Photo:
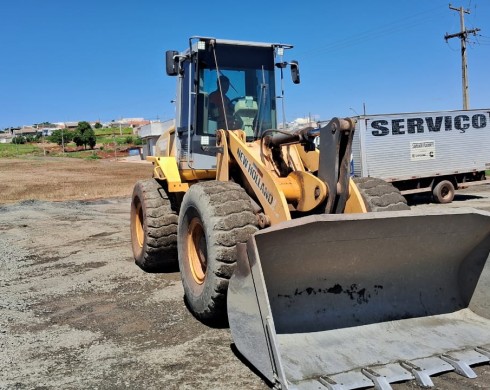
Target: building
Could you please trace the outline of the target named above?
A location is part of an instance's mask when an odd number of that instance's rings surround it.
[[[0,133],[0,144],[2,144],[11,143],[12,139],[12,135],[8,132],[6,133]]]
[[[141,126],[138,133],[140,137],[144,141],[143,150],[143,158],[155,155],[156,151],[155,149],[158,138],[167,130],[176,125],[174,119],[165,121],[161,122],[153,122],[146,125]]]
[[[13,133],[14,136],[31,136],[42,135],[42,131],[32,126],[23,126],[22,128],[14,130]]]

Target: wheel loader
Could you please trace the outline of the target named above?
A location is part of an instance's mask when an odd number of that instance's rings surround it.
[[[153,164],[153,178],[136,182],[131,202],[131,236],[135,262],[145,271],[179,270],[188,307],[205,324],[228,324],[237,349],[275,389],[351,389],[362,388],[391,389],[390,383],[414,380],[422,387],[433,387],[431,376],[450,371],[472,378],[476,375],[471,366],[490,361],[490,267],[487,261],[490,249],[490,213],[471,209],[448,209],[441,212],[414,212],[392,185],[375,178],[353,178],[350,174],[350,155],[355,122],[352,118],[333,118],[324,125],[289,130],[285,125],[285,70],[289,68],[293,85],[300,82],[298,61],[285,61],[285,52],[293,47],[287,44],[233,41],[204,37],[191,37],[186,51],[166,51],[166,73],[177,78],[176,124],[158,138],[155,155],[147,157]],[[282,112],[282,126],[277,122]]]

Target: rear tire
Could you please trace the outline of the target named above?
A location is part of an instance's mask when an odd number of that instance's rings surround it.
[[[250,200],[244,189],[232,182],[209,181],[192,185],[185,195],[182,202],[178,226],[178,250],[179,266],[187,304],[196,317],[203,322],[214,325],[227,325],[226,299],[229,280],[235,269],[237,257],[236,243],[245,243],[257,230],[257,220],[254,214]]]
[[[132,248],[135,261],[138,266],[147,272],[170,271],[177,271],[177,231],[178,215],[173,209],[168,196],[164,189],[155,179],[137,181],[132,194],[130,225]]]
[[[433,198],[434,202],[442,204],[451,203],[454,198],[455,190],[454,186],[451,182],[447,180],[443,180],[436,185],[433,190]]]
[[[355,177],[353,180],[362,196],[368,212],[396,211],[399,210],[410,210],[406,200],[401,194],[399,190],[390,183],[380,179],[371,177],[359,178]]]

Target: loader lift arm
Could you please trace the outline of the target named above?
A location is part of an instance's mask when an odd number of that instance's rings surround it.
[[[269,221],[272,225],[291,219],[291,211],[314,213],[344,213],[349,198],[351,203],[349,206],[362,210],[362,200],[359,194],[355,193],[350,198],[349,162],[352,140],[355,123],[351,118],[342,119],[334,118],[321,128],[316,129],[310,127],[291,132],[276,130],[266,130],[260,140],[253,143],[246,143],[244,132],[221,130],[218,134],[217,180],[230,181],[230,164],[237,166],[242,180],[246,181],[251,196],[257,200],[263,210],[261,216]],[[316,136],[320,136],[320,154],[313,141]],[[312,167],[308,160],[313,154],[316,164]]]
[[[314,151],[315,147],[313,141],[314,137],[320,136],[320,147],[318,177],[326,183],[328,195],[328,202],[322,210],[323,213],[343,213],[349,193],[350,159],[355,124],[355,120],[351,118],[340,119],[334,118],[324,126],[318,129],[308,128],[302,129],[290,135],[284,132],[268,138],[265,144],[273,149],[277,148],[285,144],[289,144],[294,142],[303,145],[305,151]]]

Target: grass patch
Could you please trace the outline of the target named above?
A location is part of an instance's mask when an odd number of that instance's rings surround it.
[[[53,157],[65,157],[69,158],[88,159],[100,159],[100,158],[96,153],[94,150],[87,149],[89,150],[84,150],[67,152],[64,154],[61,152],[55,153],[51,153],[50,156]]]
[[[118,135],[122,134],[127,136],[128,135],[133,135],[133,129],[131,128],[122,128],[120,133],[120,128],[103,128],[99,129],[94,129],[94,130],[96,137],[103,136],[112,136],[113,134],[117,136]]]
[[[128,136],[118,136],[114,137],[102,136],[97,136],[96,138],[97,144],[111,144],[113,145],[115,141],[118,145],[125,144]],[[136,139],[136,137],[133,138]]]
[[[0,144],[0,158],[10,158],[27,155],[40,155],[44,152],[38,146],[31,144]]]

